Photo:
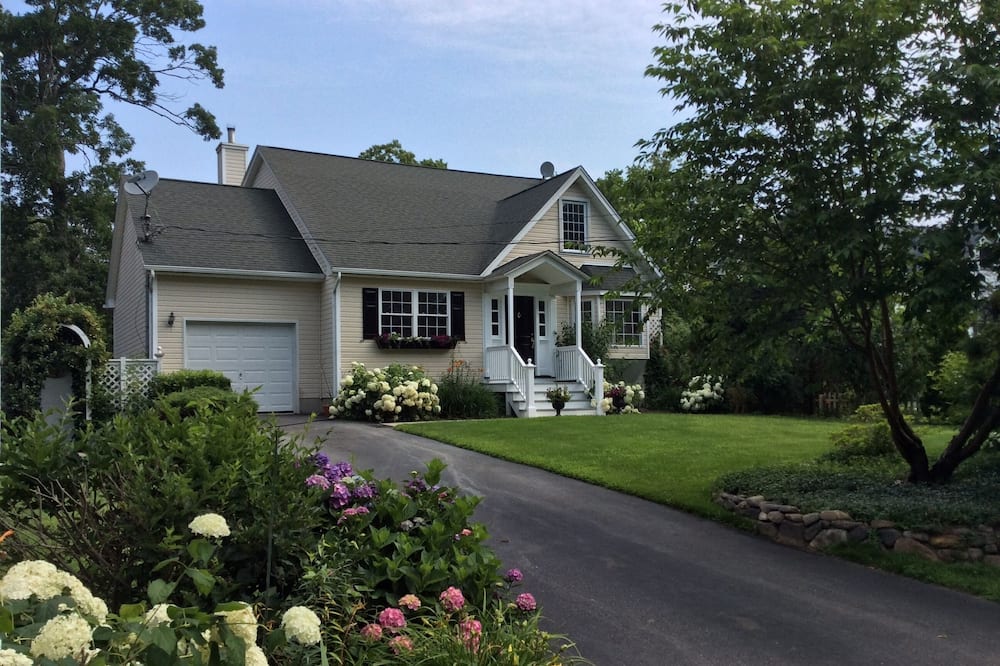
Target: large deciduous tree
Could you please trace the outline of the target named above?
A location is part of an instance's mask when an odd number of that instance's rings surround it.
[[[863,358],[874,391],[888,420],[896,448],[909,465],[911,482],[945,481],[961,462],[977,452],[1000,421],[1000,339],[996,335],[998,305],[994,280],[1000,223],[1000,9],[997,2],[904,0],[694,0],[665,6],[668,18],[656,28],[666,40],[646,74],[663,82],[662,94],[676,100],[679,121],[644,143],[644,156],[664,168],[662,218],[645,219],[638,232],[642,250],[663,268],[663,278],[651,288],[668,307],[672,297],[688,292],[752,293],[768,318],[810,328],[831,327]],[[989,364],[970,415],[941,456],[931,465],[922,443],[903,416],[897,322],[917,322],[928,335],[955,336],[968,328],[970,312],[978,312],[974,332]]]
[[[36,294],[48,291],[70,294],[74,299],[100,308],[114,203],[113,191],[124,169],[135,169],[140,165],[123,159],[133,147],[133,140],[104,107],[109,100],[145,108],[208,139],[221,136],[213,115],[196,103],[186,109],[174,107],[175,99],[162,89],[164,80],[208,80],[222,88],[223,78],[214,47],[178,41],[181,34],[197,31],[204,26],[201,3],[190,0],[28,0],[29,11],[16,15],[0,9],[0,48],[5,56],[2,90],[3,154],[3,319],[6,323],[12,311],[30,304]]]
[[[359,158],[368,160],[401,164],[421,166],[443,169],[447,169],[447,162],[441,159],[425,158],[418,160],[413,152],[406,150],[397,138],[389,143],[373,145],[361,152]]]

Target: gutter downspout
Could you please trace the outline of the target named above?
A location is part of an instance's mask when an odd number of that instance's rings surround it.
[[[146,358],[153,358],[158,346],[157,323],[157,310],[158,304],[156,279],[155,270],[149,268],[148,273],[148,331],[147,340],[149,345]]]
[[[332,312],[332,337],[331,344],[333,356],[331,389],[333,393],[330,397],[335,399],[341,375],[341,317],[340,313],[341,307],[341,294],[342,272],[338,271],[336,274],[336,281],[333,287],[332,300],[331,304]]]

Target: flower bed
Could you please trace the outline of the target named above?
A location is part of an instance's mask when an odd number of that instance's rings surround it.
[[[602,411],[606,414],[638,414],[640,405],[646,396],[640,384],[628,385],[623,381],[616,384],[604,382],[603,398],[600,404]]]

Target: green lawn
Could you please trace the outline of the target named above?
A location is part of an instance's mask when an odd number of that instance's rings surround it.
[[[844,426],[841,421],[797,418],[725,415],[645,414],[637,416],[571,417],[426,422],[401,425],[402,430],[497,457],[538,467],[718,519],[729,520],[729,514],[711,501],[711,492],[716,479],[727,472],[758,466],[811,461],[830,448],[830,433]],[[927,441],[930,450],[942,448],[948,436],[947,429],[933,428]]]
[[[644,414],[639,416],[563,417],[410,423],[399,426],[401,430],[508,460],[519,462],[693,512],[713,519],[746,526],[747,520],[732,515],[710,500],[717,479],[724,474],[748,468],[810,462],[831,448],[830,434],[844,426],[842,421],[778,417],[721,415]],[[1000,569],[980,563],[944,564],[886,553],[869,544],[838,549],[837,554],[863,563],[1000,601]],[[954,429],[939,427],[918,428],[932,458],[942,450]]]

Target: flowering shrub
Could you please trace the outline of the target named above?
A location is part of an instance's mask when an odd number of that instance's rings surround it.
[[[628,385],[623,381],[614,384],[604,381],[603,398],[600,403],[602,411],[606,414],[637,414],[645,396],[642,386],[638,384]]]
[[[342,379],[340,390],[330,407],[331,418],[340,418],[386,422],[424,420],[439,414],[441,410],[437,386],[416,366],[411,367],[394,364],[383,369],[377,368],[369,370],[362,363],[354,362],[352,371]]]
[[[556,386],[546,390],[546,398],[551,402],[560,402],[565,403],[569,401],[571,396],[567,387],[563,386]]]
[[[682,392],[680,403],[681,409],[688,412],[700,412],[709,411],[722,405],[724,392],[723,377],[715,377],[711,375],[693,377],[688,384],[688,388]]]
[[[534,597],[529,593],[521,593],[511,602],[512,587],[523,579],[520,571],[512,568],[505,577],[507,583],[480,606],[468,602],[461,588],[450,586],[437,597],[404,605],[383,609],[375,622],[359,625],[346,640],[353,645],[357,663],[448,664],[569,664],[583,662],[567,652],[574,646],[563,638],[540,631],[537,626],[539,615]]]
[[[193,606],[178,607],[166,601],[176,590],[176,581],[151,583],[148,592],[152,607],[146,611],[144,603],[123,605],[118,615],[108,614],[106,605],[76,578],[43,560],[27,560],[12,565],[0,581],[0,635],[5,647],[0,654],[0,664],[67,663],[134,664],[139,663],[207,663],[261,665],[269,663],[257,640],[259,623],[254,607],[242,602],[217,604],[213,612],[204,612]],[[179,570],[197,581],[200,595],[209,597],[219,570],[212,557],[216,547],[197,537],[185,547],[175,544],[178,554],[153,569],[163,573],[185,553],[190,560]],[[279,642],[292,639],[303,645],[315,645],[321,638],[319,617],[310,609],[294,606],[284,614],[281,628],[275,633]],[[205,514],[192,521],[192,532],[208,524],[215,535],[226,519],[214,514]]]

